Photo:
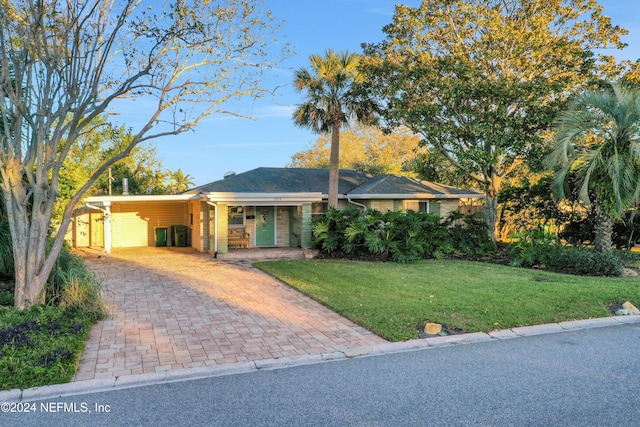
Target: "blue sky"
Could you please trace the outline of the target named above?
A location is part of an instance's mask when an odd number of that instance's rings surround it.
[[[221,115],[209,117],[198,126],[195,131],[177,136],[158,139],[151,143],[157,148],[164,167],[173,170],[180,168],[187,174],[191,175],[197,185],[221,179],[226,171],[244,172],[261,166],[284,167],[294,153],[305,149],[319,137],[308,130],[295,127],[291,119],[291,113],[295,105],[303,101],[302,95],[296,94],[292,87],[293,71],[301,67],[307,67],[309,54],[322,54],[328,48],[340,51],[360,52],[361,42],[375,43],[383,39],[382,27],[391,22],[395,4],[401,0],[265,0],[266,8],[270,9],[276,18],[285,21],[280,33],[291,44],[296,54],[285,61],[271,85],[282,85],[278,99],[263,99],[254,104],[252,111],[245,111],[258,119],[254,121]],[[637,59],[640,55],[640,0],[599,0],[605,8],[605,14],[611,17],[613,22],[629,30],[629,35],[623,39],[630,46],[615,55],[620,59]],[[419,0],[404,0],[404,4],[415,6],[419,5]]]

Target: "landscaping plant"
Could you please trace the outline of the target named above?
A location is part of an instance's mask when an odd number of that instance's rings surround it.
[[[78,309],[63,309],[59,307],[43,306],[34,306],[30,311],[19,311],[14,308],[4,307],[0,308],[0,391],[15,388],[24,388],[69,382],[73,378],[91,323],[90,316]]]
[[[93,273],[87,269],[82,259],[65,248],[61,252],[51,273],[49,278],[47,292],[48,297],[47,304],[54,305],[64,308],[75,308],[80,309],[89,316],[91,320],[96,321],[103,318],[107,315],[107,307],[100,293],[100,283]]]
[[[438,258],[458,252],[470,255],[486,254],[494,249],[494,245],[487,236],[486,227],[478,214],[465,216],[458,212],[453,212],[444,220],[438,216],[428,213],[409,210],[405,212],[392,211],[382,212],[370,208],[362,212],[354,206],[342,211],[330,209],[325,216],[315,220],[313,224],[313,244],[326,256],[385,261],[408,262],[426,258]]]
[[[30,310],[22,311],[12,307],[14,288],[12,280],[0,281],[0,389],[24,388],[68,382],[73,378],[90,328],[92,323],[106,316],[107,307],[100,293],[100,284],[96,278],[86,267],[81,258],[69,252],[68,248],[63,248],[48,279],[47,305],[34,305]]]

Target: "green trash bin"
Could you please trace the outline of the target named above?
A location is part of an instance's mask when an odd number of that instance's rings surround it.
[[[186,247],[187,243],[188,227],[183,225],[173,225],[173,233],[174,245],[178,247]]]
[[[156,227],[155,230],[155,246],[159,247],[163,246],[167,246],[167,227]]]

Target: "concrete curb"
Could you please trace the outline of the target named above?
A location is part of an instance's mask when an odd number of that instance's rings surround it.
[[[205,367],[189,368],[150,373],[81,381],[33,388],[24,390],[16,389],[0,392],[0,402],[23,402],[58,398],[82,394],[95,393],[165,383],[224,376],[314,364],[363,357],[367,357],[451,346],[525,337],[629,324],[640,323],[640,315],[621,316],[561,322],[554,324],[521,327],[487,333],[474,333],[436,337],[383,344],[371,347],[363,347],[328,353],[304,355]]]

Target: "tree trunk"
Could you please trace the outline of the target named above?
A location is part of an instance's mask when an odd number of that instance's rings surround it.
[[[485,202],[484,217],[485,223],[487,227],[487,232],[492,241],[495,243],[497,239],[497,225],[498,227],[497,218],[497,198],[489,193],[485,193]]]
[[[53,203],[49,187],[37,185],[30,187],[24,182],[20,164],[12,159],[6,161],[3,187],[12,241],[15,273],[14,305],[21,310],[27,309],[33,305],[45,303],[45,286],[61,245],[55,245],[49,253],[51,259],[47,259],[46,244]]]
[[[15,271],[15,281],[14,304],[17,308],[22,310],[27,309],[34,305],[45,303],[45,287],[50,270],[46,271],[43,269],[46,255],[46,241],[48,221],[43,215],[32,212],[32,217],[9,210],[8,215],[15,232],[12,231],[13,250]]]
[[[595,213],[595,228],[594,247],[596,252],[603,253],[610,252],[612,249],[612,239],[613,223],[609,215],[596,203],[594,211]]]
[[[489,236],[494,243],[497,241],[499,234],[499,224],[497,220],[497,212],[498,190],[500,181],[499,178],[494,176],[489,178],[487,183],[485,185],[485,199],[484,220],[487,227],[487,232]]]
[[[340,122],[333,124],[331,138],[330,165],[329,180],[328,201],[329,208],[338,208],[338,195],[339,173],[339,163],[340,141]]]

